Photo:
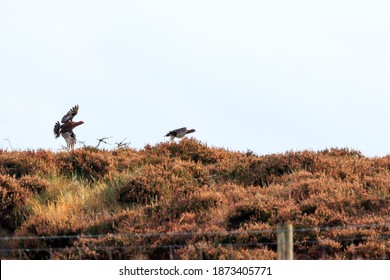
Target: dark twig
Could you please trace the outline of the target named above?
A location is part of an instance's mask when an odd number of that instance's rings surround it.
[[[86,143],[85,141],[78,141],[78,143],[79,143],[84,146],[82,147],[85,148],[86,146],[85,142]]]
[[[102,143],[110,145],[111,144],[106,141],[107,140],[111,138],[113,137],[101,137],[103,138],[98,139],[100,138],[96,139],[98,140],[98,143],[96,147],[94,148],[98,148],[100,145]]]
[[[9,138],[5,138],[4,141],[5,139],[8,143],[12,151],[13,149],[13,147]]]
[[[130,142],[123,142],[128,138],[124,138],[121,142],[115,142],[115,146],[116,145],[118,149],[121,148],[128,148],[130,144]]]

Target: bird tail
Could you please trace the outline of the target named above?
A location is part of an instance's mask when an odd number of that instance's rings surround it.
[[[55,138],[58,138],[60,135],[60,123],[57,121],[55,124],[54,128],[54,132]]]

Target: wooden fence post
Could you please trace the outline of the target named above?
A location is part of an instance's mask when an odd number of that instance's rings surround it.
[[[293,225],[291,224],[279,224],[277,227],[277,245],[278,259],[281,260],[293,260]]]

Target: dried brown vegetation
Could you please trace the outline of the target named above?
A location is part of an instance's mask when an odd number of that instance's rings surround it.
[[[330,149],[318,152],[304,151],[258,156],[250,152],[242,153],[211,147],[192,139],[185,139],[178,143],[161,143],[138,151],[126,147],[108,151],[86,148],[72,152],[28,151],[0,151],[0,248],[0,258],[64,259],[276,259],[276,224],[288,221],[294,224],[294,249],[296,259],[390,259],[390,253],[390,156],[379,158],[367,158],[357,151],[346,149]]]

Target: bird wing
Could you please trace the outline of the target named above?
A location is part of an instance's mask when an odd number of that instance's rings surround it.
[[[62,123],[66,123],[72,121],[73,117],[77,115],[79,108],[79,107],[80,106],[76,105],[70,109],[67,113],[68,114],[64,115],[61,121]]]
[[[180,135],[186,132],[187,130],[187,128],[185,127],[181,127],[183,128],[176,129],[168,132],[166,136],[175,136]]]
[[[182,138],[183,137],[186,135],[187,129],[186,127],[182,127],[184,128],[180,128],[176,130],[176,137]]]

